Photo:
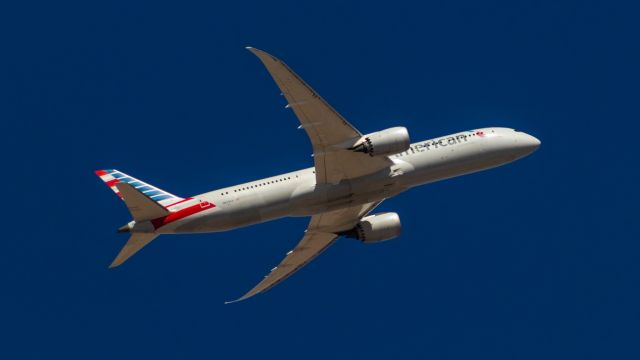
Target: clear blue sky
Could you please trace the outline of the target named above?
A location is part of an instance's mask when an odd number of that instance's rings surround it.
[[[639,359],[640,289],[638,126],[639,8],[630,1],[536,1],[340,2],[174,2],[27,2],[1,6],[0,123],[4,186],[3,233],[0,250],[0,358],[131,358],[272,358],[567,359]],[[222,305],[247,291],[299,240],[308,220],[294,217],[226,233],[161,237],[119,269],[106,269],[127,238],[114,230],[130,219],[123,203],[92,174],[96,168],[117,168],[174,193],[185,196],[312,165],[310,143],[261,63],[243,48],[249,44],[280,56],[362,132],[401,125],[408,127],[414,141],[485,126],[510,126],[541,138],[543,146],[530,157],[504,167],[419,188],[383,203],[381,210],[399,212],[405,229],[401,238],[370,247],[344,239],[289,280],[269,292],[244,303]]]

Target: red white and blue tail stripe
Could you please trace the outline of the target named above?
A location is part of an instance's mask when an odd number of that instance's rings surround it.
[[[184,199],[160,189],[115,169],[96,170],[95,172],[105,183],[108,186],[122,199],[122,195],[115,185],[120,182],[124,182],[129,184],[150,198],[166,208],[178,202],[182,202]]]

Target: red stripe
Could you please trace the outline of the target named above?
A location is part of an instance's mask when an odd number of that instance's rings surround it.
[[[166,206],[165,206],[166,208],[171,207],[178,204],[194,199],[190,197],[190,198],[183,199],[181,200]]]
[[[202,202],[197,204],[187,207],[176,212],[171,213],[163,217],[152,220],[151,221],[155,229],[157,229],[172,222],[179,220],[191,215],[207,210],[214,208],[216,206],[212,203],[206,202]]]
[[[117,179],[112,179],[114,180],[110,180],[106,182],[105,182],[109,187],[113,186],[120,181]]]
[[[96,175],[101,176],[109,174],[103,170],[96,170],[95,173]]]

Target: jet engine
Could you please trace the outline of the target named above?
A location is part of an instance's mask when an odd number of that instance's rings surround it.
[[[388,129],[366,135],[361,139],[352,147],[350,149],[356,152],[362,152],[370,155],[371,156],[379,156],[395,154],[405,151],[409,149],[410,143],[409,135],[407,129],[404,127],[394,127]]]
[[[357,239],[365,243],[373,243],[380,242],[392,239],[400,235],[401,231],[401,224],[398,214],[393,212],[389,212],[366,216],[361,219],[359,223],[352,229],[340,234],[348,237]]]

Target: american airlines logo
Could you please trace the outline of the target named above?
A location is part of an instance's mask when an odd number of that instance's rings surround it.
[[[452,146],[458,144],[463,143],[468,141],[468,136],[473,136],[473,135],[459,134],[461,135],[449,136],[449,137],[425,141],[425,142],[410,146],[408,150],[397,155],[398,157],[416,153],[419,152],[423,152],[427,151],[441,147]],[[485,135],[480,131],[474,134],[474,135],[483,136]]]

